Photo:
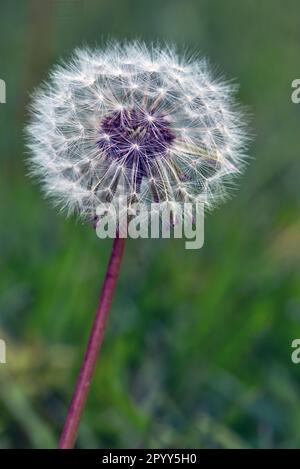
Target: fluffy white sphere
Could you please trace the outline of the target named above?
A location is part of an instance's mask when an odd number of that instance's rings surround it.
[[[154,202],[202,202],[209,208],[213,207],[226,196],[228,184],[243,168],[246,137],[241,114],[233,100],[234,87],[213,78],[206,60],[180,58],[173,48],[154,46],[148,47],[139,41],[125,44],[110,44],[103,50],[80,49],[75,52],[71,61],[55,68],[49,81],[38,90],[33,98],[31,120],[27,128],[31,172],[42,180],[45,192],[61,208],[89,219],[95,216],[97,206],[102,202],[111,202],[116,197],[125,197],[127,201]]]

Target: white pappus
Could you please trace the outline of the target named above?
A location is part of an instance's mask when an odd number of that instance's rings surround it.
[[[56,205],[70,214],[75,212],[84,219],[93,219],[99,204],[110,202],[116,197],[124,197],[128,203],[137,202],[150,203],[197,202],[204,203],[207,209],[211,209],[226,197],[228,187],[244,167],[247,138],[243,116],[234,99],[235,86],[214,78],[205,59],[180,57],[173,47],[146,44],[135,41],[126,43],[110,43],[103,49],[77,49],[70,61],[53,69],[49,81],[41,86],[34,95],[31,107],[31,116],[27,131],[30,154],[29,161],[31,173],[41,180],[46,195],[52,198]]]

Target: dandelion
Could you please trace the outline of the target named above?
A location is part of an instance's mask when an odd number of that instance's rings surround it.
[[[40,178],[45,192],[58,206],[69,214],[74,212],[85,219],[94,218],[99,203],[110,201],[116,196],[145,203],[172,201],[203,202],[209,210],[225,198],[229,181],[243,169],[245,136],[240,114],[232,102],[233,86],[216,80],[211,75],[206,60],[189,61],[179,58],[172,49],[148,48],[143,44],[135,42],[124,45],[113,44],[103,51],[83,49],[76,51],[72,61],[53,70],[50,81],[37,92],[32,105],[32,120],[28,128],[31,157],[31,172]]]
[[[202,203],[209,210],[224,200],[235,177],[244,169],[245,161],[246,133],[241,113],[233,98],[235,87],[213,77],[206,60],[182,58],[171,47],[147,46],[139,41],[124,44],[112,43],[103,50],[80,49],[76,51],[71,61],[55,68],[48,83],[44,84],[35,94],[32,105],[31,121],[27,128],[31,173],[41,180],[44,192],[58,207],[69,215],[75,213],[83,220],[93,220],[101,203],[113,202],[115,198],[124,198],[129,205],[136,202],[150,205],[155,203]],[[61,441],[61,447],[71,447],[74,443],[80,418],[96,363],[124,249],[125,239],[116,237],[92,333]]]

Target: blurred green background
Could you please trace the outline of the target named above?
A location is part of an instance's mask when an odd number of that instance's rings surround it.
[[[26,120],[29,97],[35,86],[47,76],[50,67],[62,57],[67,58],[75,46],[101,44],[108,38],[133,38],[171,40],[181,47],[201,51],[229,78],[234,77],[240,85],[239,99],[250,108],[254,138],[250,151],[253,158],[234,198],[206,219],[205,247],[198,251],[184,250],[184,240],[145,240],[129,241],[101,357],[80,430],[78,448],[154,447],[245,448],[300,447],[300,367],[291,362],[291,341],[300,336],[299,114],[300,107],[291,102],[291,81],[300,76],[300,1],[262,0],[0,0],[0,76],[7,84],[7,104],[0,104],[0,172],[1,223],[0,228],[0,338],[7,340],[7,365],[0,365],[0,448],[38,448],[55,447],[64,419],[84,350],[112,242],[98,240],[93,230],[71,219],[66,221],[41,197],[40,190],[26,175],[23,127]]]

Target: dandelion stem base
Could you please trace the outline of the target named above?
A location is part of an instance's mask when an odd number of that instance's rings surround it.
[[[103,285],[98,307],[88,343],[84,359],[73,396],[68,412],[64,427],[59,444],[59,449],[70,449],[74,446],[81,417],[87,398],[91,383],[92,378],[94,374],[99,353],[103,340],[104,333],[115,289],[119,274],[121,261],[124,253],[126,239],[118,237],[114,240],[112,251]]]

